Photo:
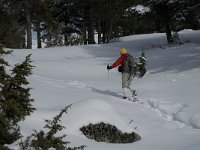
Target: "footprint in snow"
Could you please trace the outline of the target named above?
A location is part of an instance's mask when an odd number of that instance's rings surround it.
[[[179,127],[189,127],[196,130],[196,129],[199,130],[200,128],[200,114],[197,114],[193,116],[190,116],[184,109],[189,106],[188,105],[177,103],[162,101],[158,101],[154,99],[149,99],[146,105],[154,110],[160,115],[166,119],[174,122],[179,123]]]

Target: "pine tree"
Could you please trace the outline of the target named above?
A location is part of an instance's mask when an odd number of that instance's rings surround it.
[[[190,28],[195,30],[200,29],[200,21],[199,23],[200,17],[200,4],[199,0],[187,0],[189,1],[185,1],[184,5],[184,9],[182,15],[181,13],[181,17],[184,19],[180,24],[180,28],[182,29],[186,28]]]
[[[62,117],[64,113],[67,113],[68,109],[72,106],[70,105],[61,110],[61,112],[52,119],[54,120],[45,120],[46,123],[44,127],[47,131],[46,133],[42,130],[38,132],[36,131],[24,141],[23,140],[20,144],[20,148],[23,150],[31,149],[33,150],[37,150],[41,149],[43,150],[47,150],[51,148],[54,148],[58,150],[83,150],[85,146],[76,147],[72,148],[71,147],[67,147],[67,143],[68,144],[70,143],[62,139],[68,135],[65,134],[61,136],[56,136],[57,133],[65,128],[65,127],[60,124],[61,120],[61,116]]]
[[[130,1],[122,0],[105,0],[97,1],[99,0],[94,0],[92,1],[93,5],[92,10],[93,18],[97,32],[98,32],[98,43],[109,43],[111,39],[116,38],[118,38],[119,36],[128,35],[129,35],[134,32],[132,32],[130,33],[131,28],[135,28],[132,25],[138,23],[132,18],[128,18],[128,16],[126,14],[126,10],[139,2],[138,0],[128,0]],[[130,32],[127,35],[126,33]]]
[[[6,73],[5,68],[5,67],[9,65],[8,62],[3,59],[3,55],[6,55],[11,53],[11,51],[7,51],[7,52],[3,50],[3,46],[4,45],[0,44],[0,88],[2,88],[2,86],[9,77],[10,79],[10,76]]]
[[[139,63],[136,65],[138,65],[137,68],[138,66],[139,77],[141,78],[146,74],[147,70],[146,66],[147,62],[144,49],[142,49],[142,52],[140,57],[139,58]]]
[[[32,0],[33,9],[34,7],[32,15],[33,20],[34,30],[35,31],[37,32],[37,48],[42,48],[42,43],[41,39],[42,41],[41,34],[42,31],[41,26],[42,22],[46,21],[45,20],[45,17],[47,17],[45,10],[45,5],[44,1],[38,0],[34,0],[33,2]]]
[[[24,36],[24,32],[23,28],[20,27],[17,21],[17,18],[15,14],[13,14],[9,13],[7,5],[3,3],[5,1],[1,2],[0,3],[0,43],[4,44],[6,47],[13,48],[23,48],[24,46],[25,40]]]
[[[17,64],[12,71],[12,76],[9,80],[7,84],[2,89],[2,93],[5,99],[7,99],[6,105],[10,106],[8,107],[4,107],[4,110],[6,110],[6,115],[8,119],[12,119],[16,123],[25,119],[25,117],[29,115],[35,110],[32,105],[33,99],[30,98],[30,88],[26,87],[29,83],[26,78],[28,76],[32,74],[32,70],[33,66],[31,64],[30,55],[28,55],[25,60],[25,61],[20,64]]]
[[[175,18],[176,14],[181,12],[182,11],[183,3],[184,5],[184,0],[172,0],[174,1],[168,0],[148,0],[147,5],[148,6],[150,7],[152,11],[155,15],[155,17],[159,17],[162,24],[165,29],[166,34],[167,38],[167,42],[169,43],[173,42],[172,37],[171,31],[173,30],[173,19]]]
[[[9,54],[12,52],[8,51],[4,51],[3,47],[4,46],[0,45],[0,148],[1,150],[5,150],[9,149],[6,145],[12,144],[12,143],[21,138],[20,128],[18,124],[20,120],[21,121],[25,119],[25,117],[35,110],[32,105],[33,99],[30,99],[30,88],[25,88],[28,83],[26,77],[30,75],[33,66],[31,64],[30,55],[26,57],[26,60],[20,64],[16,65],[12,71],[11,75],[6,72],[5,68],[9,65],[8,62],[3,59],[3,55]]]
[[[58,44],[59,42],[59,37],[63,38],[61,39],[62,41],[64,37],[64,45],[68,46],[71,45],[75,45],[82,44],[83,42],[82,36],[83,32],[82,29],[83,25],[83,21],[82,10],[79,1],[69,0],[60,0],[55,2],[51,0],[47,0],[48,7],[51,11],[51,14],[54,26],[54,31],[56,31],[56,32],[58,36],[54,36],[55,38],[53,39],[58,39]],[[51,26],[47,27],[47,29]],[[47,33],[45,36],[48,35]],[[55,27],[56,29],[58,30],[55,30]]]
[[[11,53],[11,51],[7,51],[7,52],[3,50],[3,45],[0,44],[0,148],[1,150],[5,150],[9,149],[5,146],[3,145],[8,144],[10,144],[14,142],[16,140],[20,138],[19,126],[7,117],[7,110],[4,109],[9,106],[7,102],[7,98],[6,100],[4,96],[3,90],[5,86],[9,81],[11,77],[10,75],[6,73],[5,68],[9,65],[8,62],[3,59],[3,56]]]
[[[32,5],[32,1],[34,0],[14,0],[16,1],[10,0],[5,0],[5,5],[7,6],[9,14],[15,15],[20,25],[23,26],[24,29],[26,29],[26,33],[27,37],[26,41],[27,43],[26,47],[29,49],[33,48],[32,47],[32,18],[31,14],[33,9]]]
[[[1,150],[5,150],[9,149],[5,146],[3,145],[8,144],[10,144],[14,142],[15,140],[20,138],[19,128],[13,121],[8,119],[6,113],[7,113],[4,108],[7,107],[6,102],[7,102],[5,98],[4,99],[4,95],[2,92],[2,88],[4,88],[4,87],[10,79],[11,77],[10,75],[6,73],[5,68],[6,67],[9,65],[8,62],[3,59],[3,56],[11,53],[11,51],[7,51],[7,52],[3,50],[3,45],[0,44],[0,148]]]

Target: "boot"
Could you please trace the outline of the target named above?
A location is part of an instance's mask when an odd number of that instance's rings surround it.
[[[127,94],[128,90],[127,92],[128,89],[127,88],[123,88],[123,99],[126,99],[127,98]]]
[[[130,90],[132,97],[133,97],[137,96],[136,91],[137,90],[133,90],[133,89],[129,87],[128,89]]]

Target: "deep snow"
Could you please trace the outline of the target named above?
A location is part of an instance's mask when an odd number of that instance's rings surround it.
[[[50,119],[57,114],[67,105],[73,104],[67,115],[62,116],[62,124],[67,128],[59,134],[68,134],[66,140],[71,142],[71,146],[87,145],[86,150],[130,150],[134,149],[143,150],[199,150],[200,148],[200,82],[200,31],[186,30],[179,32],[181,40],[190,40],[191,42],[183,45],[171,47],[162,48],[166,46],[166,41],[165,34],[159,33],[140,35],[135,35],[121,38],[113,43],[107,44],[85,46],[65,47],[59,47],[44,49],[24,50],[14,50],[13,55],[5,57],[12,65],[23,60],[25,56],[31,53],[34,67],[33,75],[29,77],[32,97],[35,99],[34,105],[37,109],[31,116],[27,117],[25,121],[21,122],[21,128],[23,136],[28,136],[35,130],[40,130],[44,125],[44,119]],[[124,47],[137,58],[141,54],[141,47],[144,47],[147,60],[148,73],[141,79],[134,79],[131,86],[136,89],[138,94],[139,102],[132,102],[121,99],[122,92],[121,85],[121,74],[114,68],[109,73],[106,69],[106,64],[112,64],[119,55],[119,50]],[[88,139],[78,130],[82,126],[91,123],[96,123],[103,121],[115,125],[124,132],[129,132],[134,131],[143,137],[140,141],[129,144],[115,144],[99,143]],[[13,145],[17,150],[17,146]]]

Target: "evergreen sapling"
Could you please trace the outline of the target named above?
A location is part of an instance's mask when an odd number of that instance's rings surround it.
[[[1,150],[5,150],[9,149],[7,145],[14,143],[16,141],[21,138],[20,128],[18,124],[20,120],[21,121],[24,120],[26,116],[31,114],[35,109],[32,105],[33,99],[30,99],[30,90],[27,86],[29,83],[26,78],[27,76],[31,75],[33,66],[31,65],[30,54],[26,57],[25,61],[20,64],[15,65],[15,66],[12,71],[11,75],[7,73],[5,68],[9,66],[8,62],[3,59],[3,56],[11,53],[11,51],[6,51],[4,50],[2,45],[0,45],[0,148]]]
[[[146,66],[147,62],[146,64],[146,58],[144,50],[142,50],[141,56],[139,58],[138,67],[139,77],[141,78],[145,75],[147,71]]]
[[[21,149],[21,150],[25,150],[29,149],[34,150],[39,150],[39,149],[43,150],[47,150],[51,148],[54,148],[58,150],[83,150],[85,146],[76,147],[72,148],[71,147],[67,147],[68,141],[64,141],[63,138],[64,138],[68,135],[65,134],[61,136],[56,136],[57,133],[65,128],[65,127],[60,124],[61,120],[61,116],[62,117],[64,113],[67,113],[68,109],[72,106],[70,105],[61,110],[61,112],[52,119],[54,120],[45,120],[45,124],[44,128],[48,130],[46,133],[42,130],[38,132],[36,131],[24,141],[23,141],[19,144]]]

